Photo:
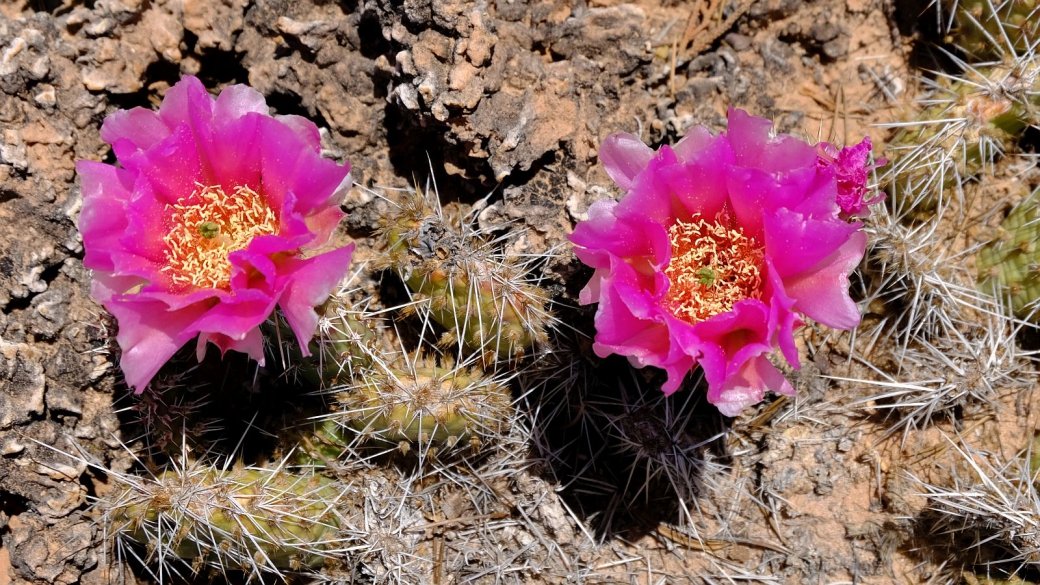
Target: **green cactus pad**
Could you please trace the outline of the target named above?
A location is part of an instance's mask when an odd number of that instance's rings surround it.
[[[361,376],[361,382],[349,391],[338,395],[342,412],[350,425],[365,436],[379,441],[399,444],[405,449],[410,444],[444,446],[451,447],[462,442],[478,447],[482,440],[500,434],[514,415],[509,390],[495,379],[485,377],[465,368],[436,366],[426,363],[413,363],[403,368],[391,368]]]
[[[279,337],[285,356],[275,354],[276,362],[280,362],[283,356],[291,371],[300,376],[309,384],[317,388],[326,388],[349,383],[353,370],[370,366],[374,355],[378,352],[376,321],[361,312],[354,310],[345,291],[333,295],[317,309],[320,318],[318,331],[309,344],[310,356],[303,356],[299,345],[281,314],[275,317],[278,321],[277,328],[272,320],[265,325],[266,334],[271,338]]]
[[[554,321],[546,307],[549,300],[546,292],[531,281],[528,267],[509,258],[459,217],[447,217],[427,204],[423,195],[417,192],[385,220],[381,233],[386,242],[386,264],[396,270],[418,300],[426,301],[429,317],[449,330],[442,342],[446,344],[458,343],[483,354],[486,365],[496,360],[516,358],[547,339],[546,330]]]
[[[1040,0],[944,0],[949,9],[955,9],[954,15],[955,28],[952,39],[967,52],[977,57],[987,58],[1000,56],[1010,48],[1018,54],[1023,54],[1040,36]]]
[[[1033,478],[1034,484],[1040,483],[1040,432],[1035,432],[1029,448],[1029,465],[1030,477]]]
[[[1007,300],[1013,313],[1020,318],[1029,318],[1035,322],[1039,318],[1036,312],[1037,302],[1040,297],[1040,229],[1040,189],[1014,209],[1000,226],[997,237],[978,252],[976,262],[980,289]]]
[[[901,126],[889,143],[886,155],[891,159],[890,174],[895,177],[887,186],[895,201],[911,205],[916,213],[930,213],[937,207],[940,194],[947,194],[964,180],[978,173],[998,156],[1015,145],[1026,127],[1040,122],[1037,115],[1035,89],[1040,89],[1040,71],[1035,63],[1029,62],[1017,67],[996,65],[971,69],[958,78],[939,77],[928,101],[929,105],[911,122]]]
[[[279,469],[241,468],[226,470],[200,466],[196,469],[168,471],[152,479],[138,479],[108,501],[106,516],[110,529],[146,546],[150,557],[161,561],[172,556],[192,562],[196,569],[204,564],[226,569],[242,569],[250,572],[320,566],[323,562],[323,552],[335,542],[339,524],[332,508],[342,491],[335,480],[319,475],[298,475]]]
[[[337,419],[324,417],[311,423],[287,430],[283,444],[289,445],[293,447],[291,459],[295,465],[314,468],[325,468],[342,459],[349,448],[352,435]]]

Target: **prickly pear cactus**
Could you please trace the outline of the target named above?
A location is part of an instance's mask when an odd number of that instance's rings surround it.
[[[421,192],[415,192],[385,221],[381,231],[386,247],[386,264],[396,270],[430,317],[449,331],[441,341],[446,345],[461,344],[484,355],[485,363],[518,357],[547,340],[546,330],[554,321],[547,308],[548,294],[532,281],[528,265],[511,259],[497,249],[496,242],[490,241],[460,217],[444,217],[443,211],[433,209]]]
[[[351,444],[356,434],[352,429],[341,422],[337,416],[326,417],[287,431],[283,441],[292,447],[292,460],[295,465],[316,469],[333,467],[344,458],[351,448]]]
[[[945,0],[944,4],[953,12],[954,23],[953,40],[966,51],[978,57],[994,57],[1005,53],[1004,48],[1013,48],[1016,53],[1022,54],[1028,51],[1030,46],[1040,38],[1040,0]]]
[[[458,444],[468,444],[477,449],[483,441],[500,435],[515,415],[509,390],[497,379],[487,377],[472,369],[450,365],[438,366],[426,359],[418,358],[401,367],[381,368],[359,377],[360,381],[349,391],[338,395],[343,420],[367,439],[399,445],[405,451],[416,445],[422,449],[452,447]]]
[[[127,476],[123,492],[106,499],[105,521],[108,532],[145,545],[149,561],[156,560],[163,563],[175,558],[191,561],[195,571],[206,565],[251,573],[320,566],[326,549],[336,547],[338,522],[333,508],[343,491],[336,480],[314,474],[294,474],[282,469],[238,468],[226,470],[202,465],[168,471],[152,479]]]
[[[969,69],[960,77],[941,77],[936,81],[931,96],[923,102],[928,105],[915,119],[900,125],[885,154],[891,158],[889,191],[901,211],[932,212],[939,203],[941,197],[947,197],[967,179],[977,174],[988,164],[1015,145],[1026,127],[1039,123],[1036,90],[1040,89],[1040,64],[1031,59],[1008,65],[992,65]]]
[[[347,291],[341,290],[330,297],[317,311],[320,317],[318,332],[309,344],[310,356],[303,356],[299,346],[289,329],[286,321],[280,316],[275,317],[278,321],[277,325],[271,320],[266,327],[269,339],[281,339],[280,352],[276,348],[274,357],[276,362],[284,361],[288,371],[303,378],[307,383],[316,388],[324,388],[349,383],[353,370],[370,366],[374,356],[379,355],[378,338],[378,320],[353,308]]]
[[[1038,321],[1037,302],[1040,297],[1040,189],[1016,207],[1000,225],[997,238],[978,251],[976,260],[979,288],[1006,300],[1016,316]]]

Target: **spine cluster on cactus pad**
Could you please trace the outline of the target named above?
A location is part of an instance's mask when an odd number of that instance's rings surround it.
[[[485,376],[465,367],[437,366],[429,359],[417,358],[403,366],[374,369],[362,376],[350,390],[337,395],[341,411],[332,416],[338,420],[343,419],[364,438],[399,445],[405,452],[414,444],[423,449],[469,444],[476,450],[484,441],[501,434],[505,426],[514,416],[510,392],[498,379]]]
[[[145,545],[150,558],[163,563],[174,557],[191,561],[194,571],[208,564],[222,570],[242,570],[251,573],[320,566],[328,549],[337,541],[338,520],[333,507],[343,492],[335,480],[316,474],[294,474],[282,469],[240,468],[224,470],[202,465],[191,468],[167,471],[152,479],[137,479],[125,486],[118,496],[109,499],[104,515],[110,531]]]
[[[304,356],[298,344],[294,339],[288,338],[282,344],[289,369],[315,388],[325,388],[349,383],[353,372],[357,369],[372,366],[373,357],[379,354],[377,329],[379,321],[355,309],[350,301],[348,291],[342,290],[332,295],[317,311],[320,317],[318,331],[308,345],[310,356]],[[287,331],[287,324],[279,315],[278,332]],[[272,329],[269,321],[268,330]]]
[[[1016,316],[1037,321],[1037,302],[1040,297],[1040,198],[1040,191],[1036,191],[1012,211],[999,227],[997,237],[977,253],[976,262],[980,288],[1008,301],[1010,308]]]
[[[1025,53],[1040,37],[1040,0],[945,0],[944,4],[952,5],[955,28],[955,39],[958,45],[971,54],[981,57],[989,57],[1001,53],[995,48],[1006,45],[1017,53]]]
[[[459,217],[445,217],[441,210],[434,210],[422,193],[416,192],[383,222],[381,233],[387,247],[385,263],[400,274],[405,283],[433,320],[449,330],[441,340],[446,345],[458,344],[483,355],[485,363],[516,358],[547,340],[547,330],[554,320],[547,308],[548,294],[533,282],[528,265],[506,255],[491,241]]]
[[[977,174],[1004,152],[1012,149],[1027,126],[1038,124],[1036,91],[1040,88],[1040,68],[1032,59],[1016,64],[992,64],[970,67],[959,77],[942,76],[936,81],[930,98],[923,102],[927,106],[913,121],[903,124],[889,143],[889,153],[894,160],[889,173],[896,178],[889,183],[889,190],[901,205],[900,211],[913,211],[918,214],[934,212],[941,195],[957,189],[965,180]]]

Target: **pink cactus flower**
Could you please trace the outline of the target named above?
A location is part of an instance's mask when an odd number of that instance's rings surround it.
[[[314,307],[323,302],[347,270],[354,245],[317,253],[317,249],[326,245],[343,215],[338,205],[343,191],[351,185],[349,167],[320,157],[319,132],[314,123],[296,116],[272,117],[262,95],[247,86],[234,85],[213,98],[198,79],[187,76],[168,90],[158,112],[140,108],[112,113],[103,123],[101,137],[110,144],[121,166],[85,161],[76,163],[82,182],[83,205],[79,223],[85,250],[84,265],[93,271],[92,296],[118,319],[117,341],[122,350],[121,366],[129,386],[141,393],[166,360],[197,335],[197,356],[202,359],[208,343],[246,353],[262,364],[264,358],[260,326],[279,305],[304,351],[319,322]]]
[[[598,201],[589,208],[589,219],[578,224],[570,237],[578,257],[596,271],[579,297],[583,304],[598,303],[594,349],[598,355],[623,354],[637,367],[654,366],[666,370],[665,393],[675,392],[692,368],[699,364],[709,385],[708,398],[724,415],[733,416],[762,399],[767,389],[792,396],[794,388],[767,358],[776,348],[796,369],[800,364],[793,334],[804,316],[836,329],[852,329],[861,321],[858,308],[848,295],[848,276],[863,257],[866,239],[859,223],[847,221],[839,201],[839,165],[819,164],[816,148],[789,135],[773,135],[770,121],[731,109],[728,131],[714,137],[705,127],[694,128],[673,147],[663,146],[656,153],[631,134],[616,134],[604,140],[599,156],[611,178],[628,193],[619,201]],[[855,193],[865,193],[865,185],[855,185]]]
[[[870,137],[866,137],[857,145],[843,148],[839,151],[833,144],[822,142],[817,144],[818,165],[822,167],[834,167],[838,186],[837,202],[846,218],[858,217],[863,218],[870,216],[869,206],[885,199],[885,194],[876,194],[873,198],[867,199],[869,194],[868,181],[869,173],[874,169],[887,163],[886,159],[879,159],[873,165],[869,162],[872,149]]]

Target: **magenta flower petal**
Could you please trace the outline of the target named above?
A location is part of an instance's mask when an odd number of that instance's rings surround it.
[[[672,149],[679,158],[685,162],[692,163],[706,151],[708,152],[721,146],[724,146],[723,150],[732,158],[732,150],[728,143],[721,143],[715,140],[715,138],[707,128],[701,126],[697,126],[689,130]]]
[[[702,354],[700,363],[710,387],[722,384],[740,368],[747,359],[772,350],[769,314],[769,308],[760,302],[748,299],[736,303],[731,311],[719,314],[694,326],[694,330],[701,341],[699,348]]]
[[[873,142],[866,136],[860,144],[838,150],[834,145],[827,143],[817,144],[818,167],[823,168],[833,168],[836,175],[838,195],[837,202],[846,217],[866,217],[870,215],[869,206],[884,200],[885,196],[882,192],[869,199],[870,190],[868,186],[869,175],[872,170],[887,163],[886,159],[880,159],[874,164],[869,163]]]
[[[298,210],[305,215],[327,207],[330,199],[337,191],[350,170],[349,164],[342,166],[336,165],[333,161],[316,156],[295,128],[287,126],[275,119],[267,118],[261,120],[262,151],[261,157],[265,186],[276,198],[289,191],[293,192],[298,199]]]
[[[118,341],[122,350],[121,364],[129,385],[141,392],[165,361],[190,340],[197,337],[200,358],[208,344],[245,353],[263,363],[263,343],[259,327],[278,305],[286,315],[302,347],[306,347],[318,324],[314,307],[325,300],[336,283],[346,274],[353,245],[314,256],[313,249],[326,244],[343,215],[337,199],[349,185],[349,167],[320,157],[320,137],[314,124],[297,117],[272,118],[262,95],[246,86],[231,86],[214,99],[194,77],[187,77],[169,89],[157,114],[140,108],[113,114],[103,125],[103,136],[110,141],[123,168],[82,161],[76,165],[82,179],[84,204],[79,223],[86,250],[84,264],[94,271],[93,296],[115,316],[119,325]]]
[[[225,190],[232,190],[239,185],[247,185],[255,190],[261,188],[262,177],[260,159],[260,146],[263,139],[259,129],[263,116],[251,113],[240,118],[236,118],[219,125],[213,124],[195,133],[201,138],[197,141],[208,182],[221,185]]]
[[[103,140],[114,146],[121,142],[126,150],[116,154],[124,157],[136,150],[147,150],[170,135],[171,130],[157,113],[143,108],[138,107],[130,110],[120,110],[109,116],[103,123],[101,130],[101,136]]]
[[[667,261],[669,246],[666,233],[661,225],[636,218],[635,222],[620,220],[615,213],[617,204],[612,201],[599,201],[590,206],[588,220],[579,224],[568,238],[577,245],[576,254],[587,264],[596,268],[605,268],[611,266],[610,257],[620,257],[633,259],[633,264],[647,267],[646,272],[653,272],[656,265],[664,265]],[[634,258],[641,258],[635,263]]]
[[[254,327],[239,338],[234,338],[222,333],[212,332],[201,332],[197,340],[196,356],[199,361],[204,360],[207,344],[213,344],[219,348],[222,356],[230,349],[247,355],[261,366],[265,365],[265,359],[263,347],[263,336],[259,328]]]
[[[661,389],[666,395],[670,395],[679,389],[686,376],[704,357],[702,350],[702,341],[696,334],[693,327],[687,323],[662,312],[663,322],[667,329],[667,333],[661,335],[662,339],[667,341],[668,345],[662,352],[645,358],[642,363],[632,363],[639,367],[650,365],[663,369],[667,373],[667,378]]]
[[[197,107],[207,108],[212,101],[212,98],[201,81],[192,76],[186,76],[168,90],[159,109],[159,115],[170,129],[191,125],[191,110],[193,102]]]
[[[728,197],[726,176],[717,170],[735,164],[735,156],[727,140],[714,140],[705,128],[695,128],[676,145],[675,152],[683,162],[674,172],[688,176],[687,189],[674,193],[683,206],[686,217],[698,213],[704,216],[714,216],[730,203]],[[695,140],[687,141],[690,136],[694,136]]]
[[[200,303],[206,304],[211,306],[223,301],[232,302],[238,300],[239,296],[232,296],[228,292],[217,289],[201,289],[188,294],[173,292],[177,289],[171,280],[157,283],[142,280],[146,283],[140,291],[124,301],[131,302],[159,301],[165,304],[171,312],[186,309]]]
[[[667,339],[646,337],[642,328],[633,326],[639,323],[651,328],[650,308],[656,306],[652,297],[642,286],[641,280],[629,266],[615,266],[610,279],[603,288],[606,295],[600,298],[597,313],[597,323],[604,325],[597,330],[596,343],[601,346],[615,348],[626,348],[624,355],[639,357],[644,355],[657,354],[663,349],[667,349]],[[620,353],[615,350],[609,353]]]
[[[272,314],[275,304],[267,295],[247,300],[237,299],[232,302],[220,302],[210,308],[193,323],[192,327],[201,332],[217,332],[225,335],[233,339],[242,339],[251,330],[255,328]]]
[[[795,309],[818,322],[837,329],[853,329],[859,324],[860,316],[858,309],[847,293],[848,277],[861,260],[865,249],[866,235],[862,232],[856,232],[836,250],[812,269],[785,280],[784,285],[787,293],[796,300]]]
[[[767,173],[779,176],[792,171],[796,171],[813,166],[817,157],[816,151],[805,142],[789,135],[773,135],[772,121],[753,116],[742,110],[730,108],[727,134],[736,158],[735,165],[739,167],[759,169]]]
[[[349,268],[354,245],[350,245],[304,260],[295,260],[293,269],[288,278],[282,298],[283,310],[289,325],[298,338],[310,337],[317,328],[319,319],[314,307],[324,302]],[[305,356],[309,355],[309,350],[301,345]]]
[[[179,199],[191,196],[198,182],[208,182],[208,178],[204,176],[200,152],[192,131],[186,124],[178,127],[165,139],[152,148],[126,159],[120,159],[124,167],[148,181],[162,204],[177,204]]]
[[[233,85],[222,91],[212,102],[212,118],[216,121],[233,120],[244,117],[251,112],[264,117],[269,117],[269,109],[262,94],[249,86],[241,85]]]
[[[132,195],[134,177],[132,173],[109,165],[88,161],[79,161],[76,165],[77,172],[83,179],[82,196],[85,204],[80,216],[81,231],[84,239],[97,242],[97,246],[85,250],[84,262],[97,266],[103,270],[112,270],[114,266],[110,250],[119,246],[119,239],[127,224],[124,207]]]
[[[116,339],[122,351],[120,365],[130,387],[142,390],[164,364],[188,341],[197,333],[190,326],[207,310],[204,305],[198,304],[184,310],[170,312],[162,302],[145,300],[135,302],[118,293],[127,284],[126,279],[112,278],[103,275],[96,276],[92,284],[92,296],[106,307],[120,324]]]
[[[853,224],[833,218],[823,219],[808,217],[782,208],[778,213],[764,217],[764,242],[774,266],[781,277],[793,276],[806,271],[813,267],[849,239],[859,228],[859,224]]]
[[[319,129],[314,123],[307,119],[300,116],[292,115],[276,116],[276,119],[287,127],[296,132],[305,145],[309,145],[316,155],[321,153],[321,147],[320,143],[321,137]]]
[[[577,257],[596,270],[579,297],[582,304],[597,303],[595,350],[598,355],[625,354],[636,367],[652,366],[664,369],[668,376],[661,389],[667,393],[677,390],[692,367],[701,366],[708,384],[708,399],[729,416],[761,400],[767,390],[791,394],[793,389],[767,357],[777,349],[795,369],[800,364],[794,335],[806,316],[835,328],[854,328],[859,322],[858,308],[848,295],[848,278],[865,251],[865,236],[842,200],[848,190],[845,183],[859,181],[870,146],[833,154],[834,164],[824,164],[827,153],[793,137],[773,134],[771,122],[731,109],[728,132],[713,137],[706,128],[694,128],[673,148],[665,146],[654,154],[629,135],[614,135],[604,142],[600,155],[610,175],[627,194],[618,202],[597,202],[589,209],[589,219],[578,224],[571,237]]]
[[[306,227],[314,236],[308,245],[315,248],[322,247],[328,243],[341,220],[345,215],[338,205],[331,205],[320,211],[316,211],[308,216],[304,217]],[[339,201],[339,196],[334,196],[334,200]],[[348,175],[345,181],[350,181],[350,175]]]
[[[796,207],[803,202],[815,177],[815,169],[811,167],[794,169],[787,173],[779,174],[768,173],[760,169],[730,167],[727,179],[727,185],[731,203],[738,221],[743,229],[753,235],[761,236],[765,212],[774,212],[780,209]]]
[[[763,400],[765,388],[784,395],[795,395],[796,393],[792,385],[763,354],[749,360],[714,391],[709,389],[709,401],[716,405],[720,412],[727,416],[738,416],[746,407],[756,404]]]
[[[167,231],[165,220],[166,203],[158,198],[148,181],[137,181],[134,185],[133,199],[125,203],[123,211],[128,222],[118,241],[121,246],[114,249],[138,258],[151,266],[143,276],[151,276],[159,281],[166,278],[155,274],[154,266],[164,261],[168,245],[163,240],[163,236]],[[84,177],[84,185],[88,184]]]
[[[768,327],[773,336],[772,342],[778,346],[785,359],[796,369],[800,368],[799,356],[794,338],[794,332],[804,324],[795,309],[795,300],[786,294],[783,283],[778,272],[774,267],[772,258],[766,257],[766,264],[768,280],[763,297],[768,299],[770,310],[769,323]]]
[[[835,177],[830,170],[818,168],[813,180],[807,187],[806,195],[800,203],[789,208],[793,211],[808,216],[833,219],[840,210],[840,206],[836,205],[837,190],[835,182]]]
[[[654,151],[643,143],[638,137],[628,133],[618,133],[607,137],[600,146],[599,157],[610,177],[624,190],[630,190],[633,186],[635,177],[641,173],[654,155]]]
[[[725,143],[721,143],[688,153],[688,159],[679,159],[673,150],[665,146],[648,165],[645,172],[636,179],[637,187],[618,203],[618,216],[640,221],[648,221],[666,225],[673,223],[677,219],[688,220],[693,212],[714,217],[727,203],[726,181],[715,172],[719,165],[729,164],[733,157]]]

